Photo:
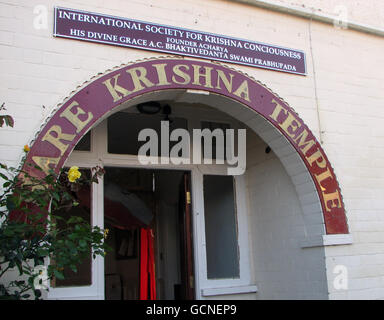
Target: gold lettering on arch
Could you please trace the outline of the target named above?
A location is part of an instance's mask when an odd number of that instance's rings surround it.
[[[172,81],[177,84],[182,85],[186,85],[190,83],[191,79],[189,75],[186,71],[190,70],[188,65],[180,64],[179,65],[175,65],[173,68],[173,71],[174,75],[172,75]],[[183,79],[185,81],[180,81],[174,76],[178,76],[178,77]],[[185,69],[185,71],[181,70],[184,69]]]
[[[124,97],[130,94],[131,92],[117,83],[118,79],[119,78],[121,74],[116,74],[116,75],[104,81],[103,82],[103,83],[106,87],[111,95],[113,99],[113,103],[118,101]],[[112,84],[112,80],[113,78],[113,82]]]
[[[246,80],[244,80],[237,89],[237,90],[234,91],[233,94],[241,98],[242,99],[246,100],[250,102],[249,91],[248,85],[248,81]]]
[[[130,74],[133,82],[134,88],[132,92],[131,93],[139,91],[145,89],[145,87],[151,87],[155,85],[147,78],[147,69],[143,67],[137,67],[130,69],[126,70],[126,72]]]
[[[47,157],[33,156],[32,159],[43,171],[46,174],[48,174],[50,169],[50,165],[52,165],[56,166],[60,160],[61,157],[53,158],[55,157]]]
[[[74,134],[66,134],[62,132],[62,128],[58,125],[52,125],[48,131],[46,133],[42,139],[42,141],[47,141],[57,148],[60,152],[61,157],[62,156],[69,146],[69,145],[62,142],[62,140],[68,141],[70,142],[74,139],[76,135]]]
[[[327,179],[335,179],[328,166],[325,156],[322,151],[318,148],[313,152],[309,153],[312,147],[316,145],[315,138],[307,139],[310,133],[304,128],[299,134],[298,131],[302,126],[300,122],[295,115],[284,107],[273,98],[271,102],[276,105],[270,114],[270,118],[277,122],[278,124],[289,137],[293,139],[297,146],[304,156],[308,164],[312,167],[316,164],[317,170],[322,170],[314,176],[320,188],[324,201],[326,211],[330,212],[335,208],[341,208],[342,204],[340,194],[338,190],[332,191],[327,190],[322,183]],[[282,117],[286,117],[283,120]]]
[[[87,117],[85,120],[81,120],[78,116],[86,114],[86,113],[81,107],[77,107],[80,105],[75,101],[73,101],[60,115],[60,117],[62,117],[68,120],[76,129],[76,133],[79,133],[93,118],[93,114],[90,112],[87,113]]]

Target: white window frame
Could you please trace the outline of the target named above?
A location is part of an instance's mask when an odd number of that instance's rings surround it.
[[[202,299],[207,296],[224,294],[227,290],[226,289],[231,288],[230,294],[243,293],[244,287],[251,286],[250,256],[248,240],[247,203],[245,193],[245,176],[234,176],[234,186],[236,211],[239,258],[239,278],[215,279],[208,279],[207,272],[207,259],[205,229],[204,200],[203,179],[205,175],[225,175],[222,168],[218,168],[203,166],[199,166],[198,170],[192,170],[192,190],[193,200],[195,252],[195,272],[199,272],[199,298]],[[254,292],[254,288],[249,288],[249,292]]]

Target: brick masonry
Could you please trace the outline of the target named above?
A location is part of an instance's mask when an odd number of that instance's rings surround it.
[[[323,146],[339,180],[346,209],[350,231],[353,236],[353,244],[324,247],[328,287],[328,298],[333,299],[384,299],[384,172],[384,128],[383,124],[384,73],[383,41],[380,37],[318,23],[233,2],[216,0],[156,1],[135,0],[128,3],[118,0],[105,1],[99,0],[68,1],[0,0],[0,95],[9,112],[15,119],[15,129],[1,128],[0,147],[1,161],[17,166],[22,156],[22,147],[31,142],[42,124],[56,106],[81,84],[97,74],[120,64],[147,57],[160,56],[159,53],[53,38],[53,5],[92,11],[226,35],[299,49],[306,52],[308,73],[306,77],[235,65],[230,66],[249,74],[264,83],[292,106],[316,136],[323,141]],[[289,150],[281,150],[281,161],[296,189],[305,186],[305,176],[290,158]],[[36,29],[32,26],[37,15],[33,13],[35,5],[44,5],[48,10],[48,24],[46,29]],[[336,290],[334,284],[336,275],[334,271],[336,265],[345,265],[348,271],[348,289]],[[365,7],[360,18],[358,11],[353,11],[354,20],[368,21],[367,17],[376,15],[384,10],[384,4],[376,1],[376,7]],[[311,205],[310,197],[299,199],[302,207]],[[321,228],[313,227],[313,233],[321,233]],[[328,0],[328,12],[333,7]],[[282,166],[275,161],[270,166]]]

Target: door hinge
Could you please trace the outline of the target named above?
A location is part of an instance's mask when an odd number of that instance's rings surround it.
[[[186,200],[187,204],[191,204],[191,195],[190,191],[187,191],[186,194]]]

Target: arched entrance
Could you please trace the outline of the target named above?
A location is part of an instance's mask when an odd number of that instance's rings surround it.
[[[46,170],[50,167],[55,167],[57,171],[63,166],[74,148],[80,140],[91,128],[95,128],[105,120],[117,112],[146,101],[177,101],[185,103],[200,103],[216,109],[245,124],[259,136],[266,145],[270,146],[287,174],[287,178],[293,186],[300,204],[300,210],[306,219],[314,219],[316,229],[308,229],[309,235],[336,234],[348,233],[343,204],[339,187],[332,168],[320,145],[308,128],[292,109],[282,100],[258,82],[240,72],[221,65],[194,60],[169,58],[147,60],[122,67],[98,77],[75,93],[57,109],[38,135],[27,156],[27,160],[36,163]],[[204,288],[204,282],[200,280],[197,297],[212,296],[225,292],[230,293],[232,289],[223,289],[224,283],[220,283],[218,288]],[[273,194],[266,194],[272,202],[281,202],[283,208],[290,194],[280,194],[285,189],[282,187]],[[250,282],[250,277],[243,277],[237,286],[237,293],[254,290],[245,284]],[[203,269],[201,278],[207,278],[205,267],[195,260],[197,268]],[[194,183],[200,179],[200,187],[203,181],[201,173],[196,173]],[[97,187],[94,196],[102,196],[103,190]],[[239,198],[246,196],[241,192],[235,196]],[[253,191],[261,189],[250,186]],[[201,195],[199,204],[204,201]],[[267,180],[273,181],[272,175]],[[278,164],[276,170],[281,170]],[[34,174],[41,174],[39,170]],[[200,228],[195,224],[195,229]]]
[[[226,104],[219,108],[243,121],[258,133],[271,147],[282,160],[289,174],[296,175],[301,173],[309,175],[314,193],[318,196],[327,234],[342,234],[349,233],[340,189],[332,167],[319,143],[309,129],[291,107],[265,87],[255,80],[242,73],[218,64],[186,59],[169,58],[148,60],[127,65],[98,77],[75,93],[55,111],[35,140],[27,157],[27,162],[33,162],[45,169],[53,165],[58,171],[63,165],[76,144],[89,129],[112,113],[126,101],[139,97],[145,93],[167,90],[202,90],[225,97]],[[240,114],[238,108],[233,108],[229,101],[235,101],[244,106]],[[34,174],[41,174],[37,170]]]

